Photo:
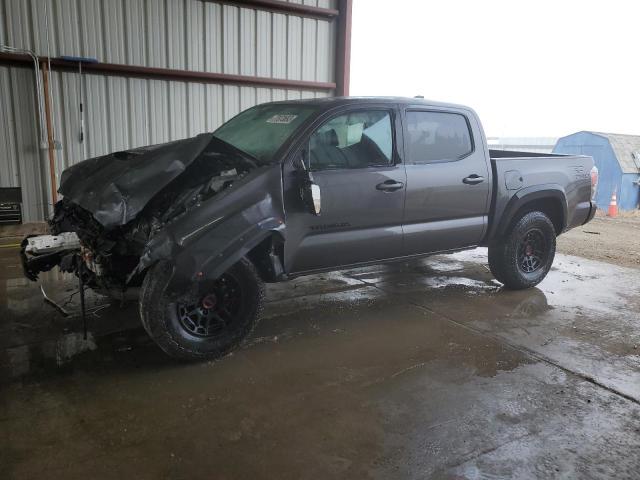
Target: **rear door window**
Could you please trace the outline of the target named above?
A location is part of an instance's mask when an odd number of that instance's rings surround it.
[[[452,161],[457,161],[473,152],[473,144],[468,122],[465,116],[457,113],[428,111],[406,111],[407,135],[406,145],[407,149],[407,163],[418,164]]]

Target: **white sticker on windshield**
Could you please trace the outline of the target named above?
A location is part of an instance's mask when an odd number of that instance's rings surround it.
[[[296,117],[297,119],[297,115],[285,114],[276,114],[267,120],[267,123],[278,124],[288,124],[292,122]]]

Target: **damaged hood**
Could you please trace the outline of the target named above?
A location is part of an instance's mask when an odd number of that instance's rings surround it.
[[[108,228],[124,225],[136,217],[156,194],[184,172],[205,149],[238,156],[239,152],[226,143],[207,133],[192,138],[119,152],[83,161],[69,168],[63,172],[59,191],[64,197],[90,212],[99,223]]]

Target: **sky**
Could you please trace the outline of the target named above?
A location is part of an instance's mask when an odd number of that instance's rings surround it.
[[[477,111],[488,136],[558,137],[582,130],[589,130],[640,135],[640,3],[633,0],[529,0],[353,0],[351,95],[376,95],[423,96],[427,99],[465,104]]]

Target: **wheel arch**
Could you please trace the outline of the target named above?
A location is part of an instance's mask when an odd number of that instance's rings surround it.
[[[208,257],[204,264],[196,268],[197,272],[189,270],[187,275],[184,270],[175,277],[171,285],[179,288],[178,284],[183,283],[194,276],[202,280],[216,278],[243,258],[247,258],[255,267],[261,279],[266,282],[273,282],[283,275],[281,256],[276,252],[283,252],[284,239],[281,233],[275,230],[266,230],[256,229],[250,234],[244,234],[229,248]]]
[[[503,236],[515,222],[525,214],[531,211],[540,211],[549,217],[554,226],[556,236],[563,232],[567,224],[567,201],[565,193],[561,186],[557,185],[541,185],[533,187],[522,189],[515,194],[507,204],[502,215],[499,223],[493,238]]]
[[[248,259],[255,267],[263,282],[269,283],[276,282],[284,277],[284,237],[280,232],[272,231],[268,235],[253,247],[246,255]],[[238,256],[237,260],[242,258]]]

